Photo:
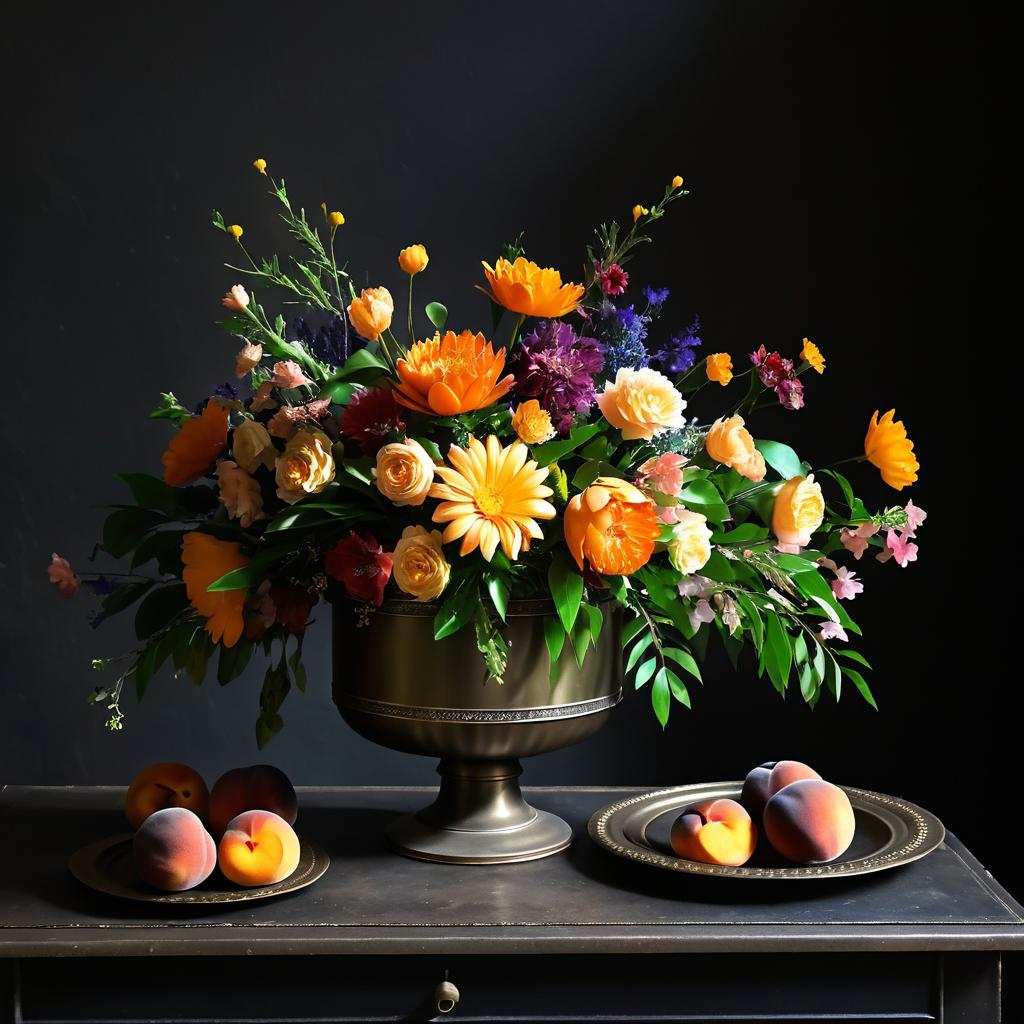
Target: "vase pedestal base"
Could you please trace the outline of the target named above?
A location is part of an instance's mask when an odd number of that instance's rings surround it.
[[[532,808],[523,798],[518,781],[522,769],[517,759],[479,760],[443,758],[437,770],[443,780],[435,802],[416,813],[398,819],[385,830],[389,841],[400,853],[413,858],[445,863],[486,864],[526,861],[543,858],[565,849],[573,838],[569,824],[552,814]]]

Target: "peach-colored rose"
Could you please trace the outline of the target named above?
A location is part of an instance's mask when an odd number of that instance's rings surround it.
[[[236,356],[235,377],[241,379],[259,364],[263,356],[262,345],[246,342]]]
[[[257,389],[250,404],[250,412],[256,413],[270,409],[276,408],[278,404],[271,396],[274,385],[272,381],[264,381]]]
[[[312,384],[311,380],[307,377],[297,363],[290,360],[276,362],[271,369],[273,387],[287,389]]]
[[[288,442],[283,453],[279,455],[276,464],[277,496],[291,505],[311,494],[319,493],[334,479],[335,465],[331,450],[331,440],[319,430],[300,429],[296,432]]]
[[[376,341],[391,324],[394,310],[393,298],[386,287],[363,289],[360,296],[352,301],[347,310],[351,321],[360,335],[371,341]]]
[[[299,424],[306,422],[317,422],[325,417],[331,400],[327,398],[296,407],[283,407],[267,422],[267,429],[271,436],[283,439],[289,438]]]
[[[527,444],[539,444],[551,439],[556,435],[556,431],[552,423],[550,413],[539,405],[539,401],[535,399],[530,399],[519,404],[512,417],[511,424],[513,429],[520,440]]]
[[[233,461],[224,459],[219,465],[217,471],[219,486],[219,499],[232,519],[238,519],[242,528],[249,528],[253,522],[268,518],[263,509],[262,493],[259,483]]]
[[[235,462],[250,475],[259,467],[263,466],[269,469],[275,466],[277,451],[265,426],[257,421],[247,419],[233,430],[231,451]]]
[[[250,299],[244,287],[237,283],[222,299],[222,305],[233,312],[243,312],[249,305]]]
[[[753,482],[760,482],[766,474],[766,466],[763,456],[755,449],[753,437],[745,428],[743,418],[737,414],[727,419],[716,419],[707,435],[705,442],[706,449],[710,457],[721,464],[729,466]]]
[[[683,427],[686,423],[682,414],[686,404],[669,378],[657,371],[647,368],[636,370],[624,367],[619,369],[614,382],[606,382],[604,389],[597,397],[597,402],[605,419],[620,430],[625,440],[648,439],[666,429]]]
[[[73,598],[77,593],[81,584],[79,577],[75,574],[69,562],[56,553],[52,553],[51,562],[47,569],[50,582],[57,585],[62,596],[67,599]]]
[[[423,504],[434,481],[434,462],[424,448],[414,438],[405,441],[387,444],[378,451],[373,472],[378,490],[396,505],[418,506]]]
[[[786,481],[776,493],[772,516],[772,529],[779,542],[779,549],[795,553],[810,543],[811,535],[823,522],[825,508],[821,487],[811,476],[796,476]]]
[[[444,556],[442,548],[442,533],[437,530],[428,531],[422,526],[406,526],[392,554],[393,565],[392,576],[400,590],[422,602],[432,601],[444,591],[449,579],[451,567]]]
[[[690,575],[697,572],[704,567],[711,555],[710,539],[713,532],[706,526],[706,517],[689,509],[676,508],[676,523],[673,528],[672,538],[666,546],[670,562],[677,570],[685,575]]]

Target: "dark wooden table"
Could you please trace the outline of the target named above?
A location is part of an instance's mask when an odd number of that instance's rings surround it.
[[[567,818],[577,832],[569,851],[539,862],[498,866],[448,866],[408,860],[387,852],[381,830],[391,818],[426,802],[422,789],[302,789],[299,831],[321,842],[333,859],[328,873],[309,889],[265,902],[161,912],[94,893],[69,876],[67,855],[88,841],[124,830],[120,788],[4,788],[0,794],[0,1023],[52,1021],[423,1021],[437,1014],[434,992],[447,971],[461,996],[449,1019],[468,1021],[844,1021],[934,1021],[979,1024],[998,1020],[1001,952],[1024,949],[1024,910],[951,834],[937,851],[910,865],[858,878],[770,882],[679,876],[619,860],[593,846],[584,827],[593,810],[634,790],[533,789],[530,801]]]

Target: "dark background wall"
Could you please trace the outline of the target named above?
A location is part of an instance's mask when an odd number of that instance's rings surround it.
[[[811,383],[805,411],[768,413],[758,433],[788,437],[815,463],[858,452],[870,411],[895,405],[916,442],[923,469],[913,499],[929,513],[916,566],[861,564],[866,590],[855,602],[881,712],[851,692],[810,712],[794,694],[784,704],[747,662],[738,673],[716,656],[689,714],[677,707],[663,736],[643,695],[631,695],[599,736],[528,765],[530,783],[670,783],[737,777],[764,758],[803,758],[833,780],[900,794],[933,809],[1011,886],[1021,881],[1015,859],[990,826],[1008,789],[981,750],[991,751],[1004,697],[973,669],[976,643],[989,627],[967,556],[963,510],[968,404],[993,370],[982,354],[996,330],[988,299],[1003,214],[995,179],[1010,129],[1009,74],[989,47],[1007,26],[980,24],[931,6],[795,3],[523,3],[491,12],[481,3],[237,5],[30,7],[8,20],[2,47],[6,148],[2,216],[5,270],[3,445],[1,781],[18,783],[123,783],[150,760],[187,760],[212,777],[228,767],[266,757],[301,783],[429,783],[431,764],[365,744],[342,724],[329,701],[329,631],[324,614],[307,641],[311,689],[286,701],[286,730],[259,756],[254,745],[257,671],[222,689],[161,676],[139,709],[129,698],[124,732],[110,735],[84,699],[97,681],[88,660],[128,647],[127,625],[115,621],[94,632],[87,622],[87,595],[65,604],[45,580],[51,550],[84,566],[104,514],[97,506],[121,499],[116,470],[157,471],[169,429],[145,418],[162,389],[193,403],[230,375],[235,345],[211,325],[235,276],[220,265],[234,253],[208,222],[213,205],[244,226],[254,252],[284,247],[283,232],[250,161],[262,155],[310,211],[325,198],[349,218],[338,239],[362,283],[402,286],[394,258],[400,246],[423,240],[432,258],[418,295],[445,301],[457,326],[488,324],[478,264],[523,228],[531,256],[573,274],[592,226],[657,193],[674,173],[683,174],[693,194],[656,227],[656,244],[632,265],[634,279],[673,287],[665,326],[685,326],[699,312],[706,350],[730,350],[738,364],[760,342],[792,352],[806,334],[823,346],[829,370]],[[852,473],[869,505],[900,500],[868,466]]]

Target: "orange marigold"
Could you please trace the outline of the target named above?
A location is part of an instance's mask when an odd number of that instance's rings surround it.
[[[487,407],[507,393],[514,382],[512,374],[498,380],[505,365],[505,351],[502,347],[496,354],[482,334],[466,330],[457,335],[449,330],[442,338],[438,332],[433,338],[413,343],[406,357],[398,360],[396,369],[399,381],[394,390],[394,397],[401,405],[429,415],[449,416]]]
[[[564,536],[570,552],[582,572],[584,565],[584,556],[596,572],[606,575],[629,575],[648,563],[654,549],[654,544],[660,533],[660,527],[654,503],[636,487],[620,479],[599,477],[590,486],[570,500],[564,514]]]
[[[228,428],[228,411],[215,401],[210,401],[200,416],[194,416],[184,422],[178,432],[172,439],[162,458],[164,469],[164,481],[171,486],[183,486],[192,482],[211,468],[216,458],[226,447]]]
[[[249,558],[241,552],[239,543],[220,540],[206,533],[191,532],[184,535],[182,546],[182,560],[185,567],[182,575],[189,600],[198,613],[206,619],[205,627],[214,643],[222,642],[225,647],[233,647],[241,637],[244,626],[243,610],[248,592],[244,589],[209,592],[208,586],[227,573],[249,564]]]
[[[500,257],[493,268],[487,262],[481,261],[491,292],[481,289],[498,304],[513,312],[536,317],[555,318],[561,317],[574,310],[585,291],[584,286],[572,283],[563,284],[560,273],[552,268],[543,268],[521,256],[512,263]]]
[[[916,481],[919,464],[914,452],[914,443],[908,438],[906,429],[902,421],[894,421],[895,410],[891,409],[879,420],[878,409],[873,413],[865,439],[865,454],[868,460],[879,469],[884,482],[898,491]]]

